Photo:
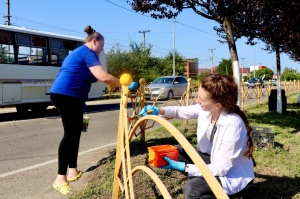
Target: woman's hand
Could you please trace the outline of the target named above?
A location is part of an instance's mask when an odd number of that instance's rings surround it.
[[[156,107],[151,105],[148,105],[146,106],[140,111],[138,115],[142,116],[151,115],[158,115],[160,111],[159,108]]]
[[[166,156],[164,158],[168,163],[168,165],[167,166],[159,167],[160,168],[167,169],[176,170],[184,172],[185,170],[186,165],[185,162],[180,162],[173,160]]]

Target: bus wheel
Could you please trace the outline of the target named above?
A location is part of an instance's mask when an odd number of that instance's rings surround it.
[[[28,106],[25,104],[18,104],[20,105],[16,105],[16,109],[18,113],[26,113],[28,110]]]
[[[34,112],[42,112],[46,110],[48,106],[47,104],[34,104],[30,105],[29,109]]]

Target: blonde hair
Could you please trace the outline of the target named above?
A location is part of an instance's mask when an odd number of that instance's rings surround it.
[[[85,43],[92,41],[94,39],[98,40],[96,41],[104,40],[104,38],[101,34],[97,32],[89,25],[84,29],[84,32],[88,33],[87,34],[87,36],[85,40]]]

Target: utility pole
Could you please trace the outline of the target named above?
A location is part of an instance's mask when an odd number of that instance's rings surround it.
[[[254,46],[254,76],[252,77],[256,77],[255,71],[256,63],[256,43]]]
[[[145,50],[145,33],[147,33],[151,31],[149,30],[143,30],[138,32],[143,34],[143,50]]]
[[[173,27],[173,76],[175,76],[175,23],[176,21],[174,17],[173,22],[174,22]]]
[[[10,0],[8,0],[6,1],[7,7],[7,15],[4,17],[6,17],[6,21],[5,24],[7,25],[11,25],[10,20],[11,16],[10,15]]]
[[[258,64],[260,65],[258,65],[258,70],[259,70],[259,66],[262,66],[263,63],[259,62]],[[256,76],[254,76],[255,78]],[[255,72],[255,71],[254,71]],[[255,73],[254,73],[255,74]]]
[[[213,51],[217,49],[207,49],[210,50],[212,54],[211,59],[211,73],[213,73],[213,62],[214,56],[213,55]]]
[[[116,45],[117,45],[117,49],[116,50],[118,54],[119,52],[119,42],[117,42]]]
[[[242,80],[243,78],[243,74],[244,64],[244,60],[247,58],[239,58],[243,61],[242,68]]]

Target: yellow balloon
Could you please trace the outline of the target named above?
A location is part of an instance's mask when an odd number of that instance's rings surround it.
[[[120,83],[125,86],[129,86],[132,82],[133,81],[131,75],[127,74],[122,74],[120,78]]]

